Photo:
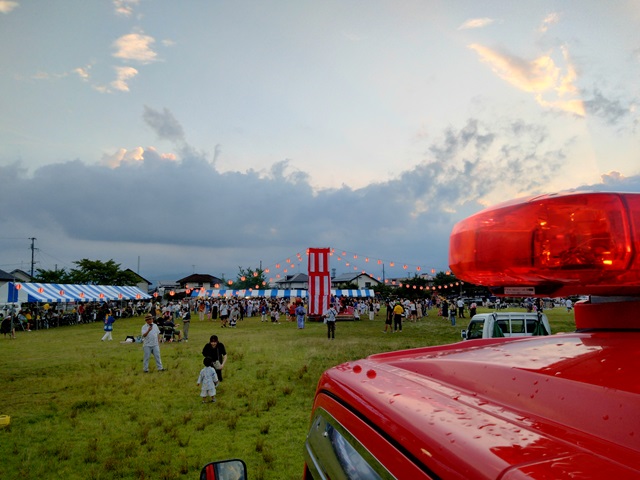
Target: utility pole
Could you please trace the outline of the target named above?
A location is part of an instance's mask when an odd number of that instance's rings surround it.
[[[31,243],[31,272],[30,270],[31,279],[33,279],[34,275],[34,263],[35,265],[34,254],[35,250],[34,243],[36,239],[35,237],[30,237]]]

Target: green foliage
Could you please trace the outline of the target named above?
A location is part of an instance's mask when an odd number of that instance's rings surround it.
[[[72,283],[70,274],[63,268],[59,270],[50,270],[36,269],[35,274],[33,280],[40,283],[56,283],[65,284]]]
[[[259,289],[265,288],[264,286],[267,282],[267,280],[262,269],[255,269],[239,267],[239,271],[236,279],[231,288],[240,290]]]
[[[82,259],[78,261],[73,262],[77,267],[68,272],[64,268],[60,270],[47,270],[37,269],[34,280],[38,282],[47,283],[66,283],[83,284],[106,285],[118,285],[122,286],[131,285],[136,285],[138,281],[136,274],[130,271],[120,269],[120,265],[111,260],[104,262],[97,260]]]
[[[142,374],[142,348],[137,344],[120,344],[127,335],[139,335],[143,318],[121,319],[114,324],[114,342],[101,342],[102,325],[98,323],[19,333],[16,340],[0,338],[0,415],[10,415],[11,426],[0,429],[0,478],[97,479],[195,479],[204,463],[227,458],[242,458],[248,465],[250,479],[300,479],[303,463],[303,448],[316,386],[321,373],[329,367],[379,352],[456,342],[465,323],[453,328],[432,309],[429,316],[415,323],[406,322],[402,335],[381,334],[385,314],[384,307],[374,321],[338,322],[335,341],[327,342],[325,324],[307,322],[306,329],[298,330],[294,321],[276,325],[260,322],[258,317],[244,319],[236,329],[221,329],[217,322],[192,320],[189,343],[163,344],[160,348],[166,372],[157,372],[152,358],[150,374]],[[215,332],[228,349],[228,360],[215,404],[201,404],[196,380],[202,365],[201,348]],[[563,309],[546,310],[554,332],[574,330],[571,316]]]

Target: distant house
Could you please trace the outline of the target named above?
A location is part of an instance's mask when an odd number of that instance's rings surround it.
[[[331,282],[332,284],[332,288],[340,288],[352,284],[358,285],[358,289],[370,289],[382,283],[366,273],[345,273],[332,278]]]
[[[176,281],[178,288],[185,289],[198,289],[203,288],[208,289],[223,288],[224,280],[209,274],[193,274]]]
[[[29,282],[33,281],[31,275],[24,271],[19,269],[15,269],[9,273],[14,277],[15,281],[25,282]]]
[[[131,269],[129,268],[124,271],[131,273],[136,276],[137,280],[137,282],[135,286],[137,287],[145,293],[149,293],[149,289],[152,283]]]
[[[301,273],[292,275],[288,275],[272,283],[275,288],[284,290],[291,289],[308,289],[308,282],[309,278],[308,275]]]
[[[14,281],[14,279],[15,277],[11,274],[2,270],[0,270],[0,283],[2,284],[10,281]]]

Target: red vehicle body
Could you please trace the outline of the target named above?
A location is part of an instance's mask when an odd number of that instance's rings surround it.
[[[640,255],[640,195],[588,193],[534,198],[485,211],[453,229],[450,263],[458,277],[496,287],[496,293],[546,296],[561,292],[586,294],[582,286],[596,291],[599,296],[575,305],[576,332],[542,337],[470,340],[462,343],[379,354],[334,367],[323,374],[317,387],[310,427],[305,446],[305,478],[514,479],[640,479]],[[523,245],[517,246],[514,238],[504,238],[514,231]]]

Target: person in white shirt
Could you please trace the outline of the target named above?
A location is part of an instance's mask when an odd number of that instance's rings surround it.
[[[328,339],[335,339],[335,332],[336,318],[338,314],[337,310],[336,310],[332,304],[329,309],[325,313],[324,315],[327,326],[327,331]]]
[[[149,360],[151,355],[153,354],[158,372],[164,370],[161,359],[158,339],[160,332],[158,326],[152,321],[154,320],[152,315],[148,314],[145,318],[145,325],[142,326],[141,333],[144,353],[143,362],[143,371],[148,374],[149,370]]]

